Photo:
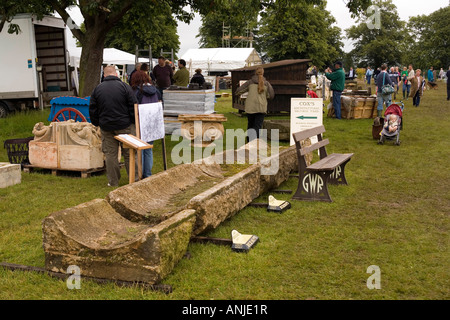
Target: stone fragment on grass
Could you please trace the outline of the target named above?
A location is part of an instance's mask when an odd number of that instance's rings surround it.
[[[115,211],[106,200],[97,199],[78,206],[53,213],[43,220],[43,245],[45,253],[46,270],[64,273],[71,264],[80,267],[82,276],[127,281],[140,281],[152,284],[159,282],[170,273],[186,252],[195,220],[195,210],[185,210],[156,225],[152,226],[130,222]]]
[[[21,183],[21,165],[19,164],[12,164],[8,162],[0,162],[0,188],[4,188]]]

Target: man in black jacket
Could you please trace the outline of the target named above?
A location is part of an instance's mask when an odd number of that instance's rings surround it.
[[[108,66],[103,69],[105,77],[103,82],[94,89],[90,99],[89,112],[92,124],[96,126],[100,126],[102,137],[102,150],[105,155],[106,170],[109,186],[118,186],[120,178],[120,170],[118,158],[118,150],[120,143],[113,137],[120,134],[130,134],[135,135],[135,128],[134,105],[137,100],[130,86],[122,82],[118,77],[114,66]],[[129,150],[122,148],[122,154],[124,155],[126,170],[129,175]]]

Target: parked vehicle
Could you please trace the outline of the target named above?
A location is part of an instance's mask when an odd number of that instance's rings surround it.
[[[47,16],[40,20],[30,14],[19,14],[10,22],[19,25],[21,31],[17,34],[8,34],[8,22],[0,34],[0,85],[0,117],[4,117],[10,112],[32,108],[42,108],[55,96],[74,95],[69,75],[69,58],[66,44],[65,27],[64,21],[60,18]]]

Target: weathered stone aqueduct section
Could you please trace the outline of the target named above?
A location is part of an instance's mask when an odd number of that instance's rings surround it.
[[[224,221],[232,217],[260,195],[278,186],[289,178],[289,173],[297,168],[297,159],[295,145],[252,165],[241,166],[245,169],[232,175],[214,160],[225,157],[227,152],[197,162],[177,166],[134,184],[121,187],[109,193],[105,199],[98,199],[51,214],[43,220],[43,246],[45,253],[46,266],[47,270],[65,273],[69,265],[78,265],[83,276],[154,284],[159,282],[170,273],[186,252],[191,237],[217,227]],[[273,162],[278,160],[278,170],[269,174],[263,169],[277,163]],[[247,145],[233,153],[243,152],[247,158],[252,145]]]

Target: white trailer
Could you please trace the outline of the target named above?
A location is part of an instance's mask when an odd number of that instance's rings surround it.
[[[19,25],[21,32],[17,34],[8,34],[8,22],[4,27],[0,35],[0,117],[4,117],[8,113],[17,109],[34,108],[41,108],[55,96],[73,95],[72,85],[69,76],[69,60],[65,35],[65,25],[62,19],[46,15],[41,21],[31,14],[19,14],[10,22]]]

